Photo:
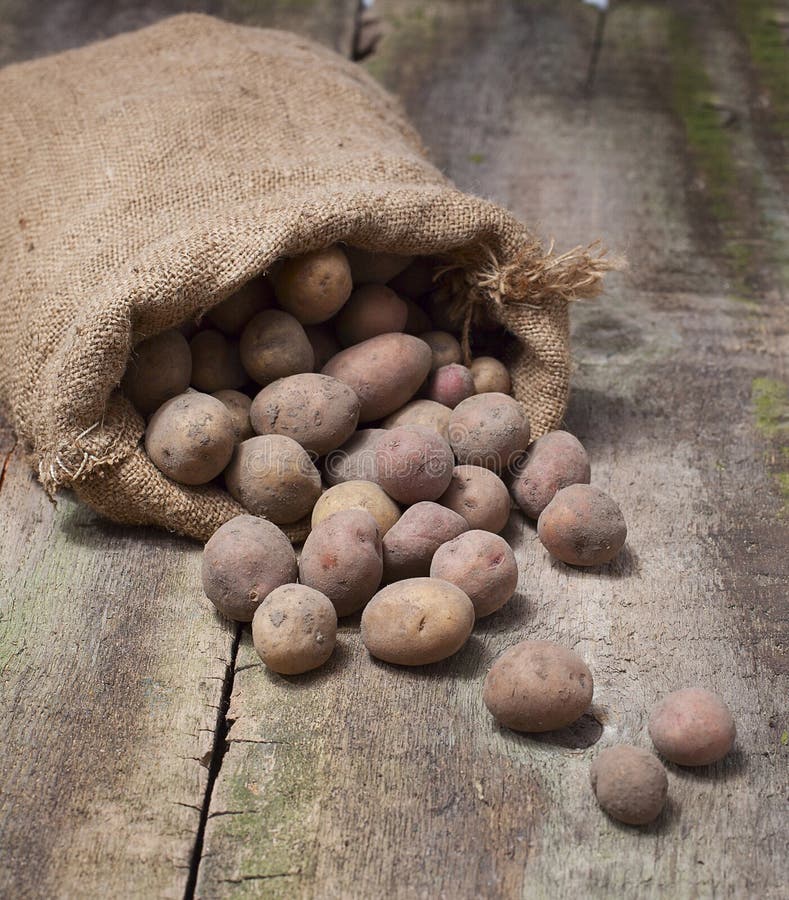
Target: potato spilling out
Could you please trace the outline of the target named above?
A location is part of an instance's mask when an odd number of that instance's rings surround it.
[[[694,687],[673,692],[661,700],[655,707],[650,715],[648,728],[653,744],[660,754],[670,761],[683,766],[705,766],[723,759],[732,748],[736,735],[736,726],[729,708],[717,694],[698,687]]]
[[[627,528],[620,508],[612,498],[594,486],[583,484],[573,484],[559,491],[540,514],[538,521],[538,536],[551,555],[565,563],[576,566],[595,566],[610,562],[623,547],[627,536]]]
[[[591,473],[589,459],[582,445],[573,435],[563,431],[554,431],[544,435],[534,442],[528,452],[528,458],[519,469],[511,487],[513,498],[525,514],[533,519],[537,519],[559,490],[574,484],[589,484]]]
[[[510,497],[504,482],[491,470],[477,466],[461,465],[455,467],[448,487],[438,502],[464,517],[472,529],[480,529],[496,533],[500,532],[506,525],[510,514]]]
[[[191,381],[192,359],[188,341],[178,330],[168,330],[141,342],[134,349],[123,383],[126,394],[142,415],[146,416],[158,409],[164,402],[187,390]]]
[[[665,768],[653,754],[636,746],[621,744],[604,749],[593,762],[590,771],[592,789],[601,808],[613,818],[628,825],[645,825],[655,820],[661,813],[666,801],[668,786],[668,778]]]

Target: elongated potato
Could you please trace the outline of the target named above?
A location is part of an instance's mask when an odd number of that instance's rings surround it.
[[[532,519],[536,520],[558,491],[572,484],[589,484],[591,473],[589,459],[581,443],[570,433],[563,431],[553,431],[542,436],[529,447],[528,457],[524,464],[519,466],[511,485],[512,496],[523,512]]]
[[[429,501],[423,501],[409,507],[383,537],[384,582],[389,583],[403,579],[429,575],[432,558],[441,545],[468,530],[468,525],[463,518],[450,510]]]

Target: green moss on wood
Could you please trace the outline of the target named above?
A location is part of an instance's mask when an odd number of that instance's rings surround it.
[[[738,0],[736,5],[738,24],[747,44],[750,57],[760,83],[766,92],[770,114],[770,127],[785,136],[789,136],[789,56],[781,29],[780,12],[774,3],[761,0]]]
[[[785,434],[789,435],[789,387],[781,381],[764,377],[755,379],[752,384],[752,400],[757,428],[763,436],[769,439],[773,439]]]

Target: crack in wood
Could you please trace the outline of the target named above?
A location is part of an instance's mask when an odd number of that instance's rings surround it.
[[[584,93],[587,97],[592,95],[600,56],[602,48],[604,34],[607,17],[607,12],[605,8],[598,9],[595,29],[584,86]]]

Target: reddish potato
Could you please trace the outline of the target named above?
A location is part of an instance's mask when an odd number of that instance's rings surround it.
[[[672,692],[658,703],[651,713],[648,726],[650,736],[657,750],[670,761],[683,766],[703,766],[719,761],[731,751],[736,735],[736,727],[729,708],[718,695],[697,687]]]
[[[242,363],[249,376],[261,385],[265,385],[279,378],[312,371],[314,364],[314,356],[311,344],[302,326],[294,317],[280,310],[271,309],[258,313],[248,324],[241,335],[240,350]]]
[[[395,292],[381,284],[364,284],[354,289],[348,301],[336,317],[336,332],[341,344],[346,347],[360,343],[378,335],[404,331],[408,316],[408,308]]]
[[[254,433],[249,417],[249,413],[252,401],[247,395],[235,390],[221,390],[211,394],[214,398],[220,400],[228,410],[232,418],[235,440],[237,444],[252,437]]]
[[[227,335],[236,336],[240,334],[247,323],[259,312],[272,306],[274,302],[274,293],[270,281],[265,277],[259,277],[251,280],[244,285],[235,293],[209,311],[207,318],[214,326]]]
[[[610,562],[624,546],[627,534],[627,528],[620,509],[613,499],[595,487],[584,484],[574,484],[560,490],[540,514],[537,527],[539,538],[551,555],[565,563],[577,566],[594,566]]]
[[[285,260],[272,275],[276,297],[281,307],[303,324],[317,324],[326,321],[336,314],[347,301],[353,288],[350,266],[344,253],[337,245]]]
[[[411,504],[424,500],[436,500],[445,492],[452,477],[454,458],[449,444],[436,432],[421,426],[402,426],[387,431],[378,438],[376,445],[376,469],[377,481],[392,498],[403,504]]]
[[[467,531],[468,525],[462,517],[437,504],[426,501],[417,503],[407,509],[400,518],[383,537],[384,582],[389,583],[403,579],[428,575],[433,556],[441,545]]]
[[[638,747],[621,744],[604,749],[591,765],[590,780],[597,800],[602,809],[614,819],[630,825],[643,825],[654,821],[661,813],[667,797],[668,781],[666,770],[653,754]]]
[[[196,390],[211,393],[221,390],[236,390],[247,383],[248,377],[241,362],[238,342],[230,340],[220,332],[215,330],[206,330],[196,333],[190,344],[192,359],[192,371],[191,384]]]
[[[427,386],[427,398],[453,409],[462,401],[474,395],[474,383],[470,371],[464,366],[456,364],[451,364],[440,367],[430,376]]]
[[[438,502],[463,516],[471,529],[480,529],[491,532],[498,533],[506,526],[510,512],[510,496],[504,483],[493,471],[477,466],[462,465],[454,468],[449,486]]]
[[[488,393],[470,397],[458,404],[451,415],[449,430],[450,443],[459,463],[483,466],[497,472],[502,471],[516,459],[528,446],[530,434],[529,422],[520,404],[512,398],[502,393]]]
[[[511,486],[512,495],[521,510],[532,519],[536,519],[558,491],[573,484],[589,484],[591,473],[589,459],[582,445],[573,435],[563,431],[553,431],[542,436],[532,444],[525,464],[520,465]]]
[[[495,392],[507,394],[511,394],[511,378],[508,370],[502,362],[492,357],[479,357],[471,361],[470,369],[474,383],[476,394]]]
[[[192,360],[188,342],[180,331],[168,330],[145,340],[136,345],[132,353],[122,384],[124,391],[140,413],[145,416],[155,411],[166,401],[186,391],[191,381]]]
[[[324,461],[324,480],[331,486],[344,482],[360,480],[377,483],[376,448],[379,436],[385,433],[382,429],[363,429],[354,433],[341,447],[327,455]]]

